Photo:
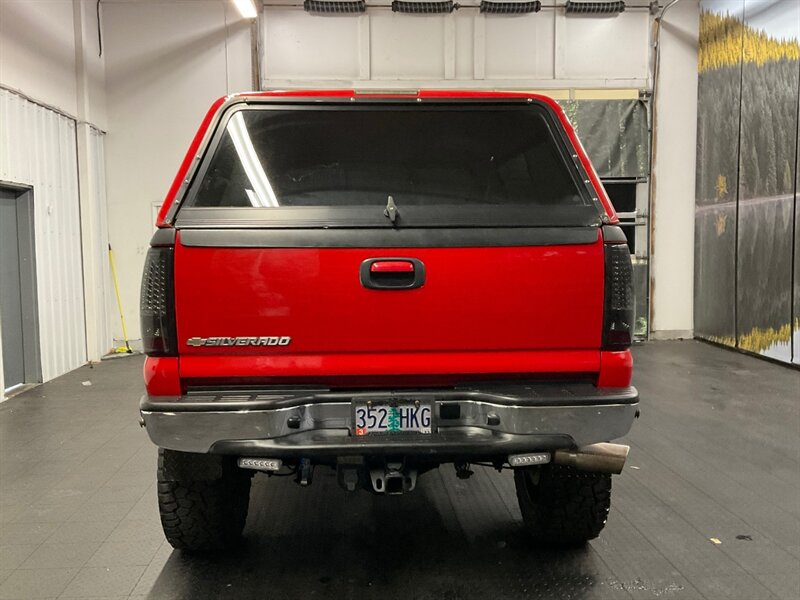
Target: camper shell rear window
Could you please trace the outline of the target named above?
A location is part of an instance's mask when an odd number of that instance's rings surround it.
[[[246,221],[282,227],[330,226],[335,227],[569,226],[598,225],[601,214],[569,149],[560,125],[547,107],[538,103],[484,105],[449,103],[424,105],[407,103],[360,105],[240,105],[228,110],[220,122],[185,198],[178,218],[219,223]],[[395,220],[389,217],[393,205]]]

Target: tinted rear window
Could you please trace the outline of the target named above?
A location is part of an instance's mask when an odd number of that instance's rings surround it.
[[[485,215],[510,225],[535,224],[558,216],[562,224],[579,224],[597,219],[598,213],[564,156],[565,150],[543,108],[536,106],[512,107],[471,107],[467,106],[425,107],[355,106],[332,109],[243,109],[230,116],[198,183],[194,185],[186,206],[204,208],[253,208],[272,209],[277,220],[283,213],[319,218],[321,213],[334,220],[357,209],[363,218],[373,215],[377,224],[386,224],[383,212],[391,195],[403,222],[414,225],[465,223]]]

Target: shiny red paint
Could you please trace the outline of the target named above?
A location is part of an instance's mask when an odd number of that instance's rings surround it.
[[[600,370],[597,382],[597,387],[604,387],[613,388],[630,386],[632,373],[633,361],[631,350],[625,350],[623,351],[604,351],[600,353]]]
[[[181,394],[181,385],[179,371],[179,359],[175,357],[147,357],[143,369],[146,388],[149,395],[158,396],[175,396]]]
[[[603,245],[599,237],[595,243],[586,245],[468,248],[403,248],[402,253],[425,264],[426,282],[418,289],[375,290],[364,288],[358,275],[362,261],[398,252],[383,248],[197,248],[177,244],[175,254],[175,292],[180,356],[294,354],[360,353],[364,359],[395,352],[495,352],[549,350],[600,350],[603,303]],[[204,337],[269,336],[292,336],[289,347],[238,346],[218,347],[185,345],[188,338],[196,336]]]
[[[408,261],[377,261],[370,266],[370,271],[374,273],[401,272],[414,272],[414,265]]]
[[[357,353],[282,354],[250,356],[204,356],[194,355],[181,358],[181,377],[187,379],[254,379],[313,378],[331,385],[351,374],[357,374],[361,377],[431,375],[443,374],[452,379],[453,374],[469,374],[504,375],[510,373],[530,374],[537,373],[597,373],[600,367],[600,352],[592,350],[565,350],[561,351],[471,352],[411,352]]]
[[[416,93],[360,92],[353,90],[278,90],[274,91],[242,93],[220,98],[212,105],[201,124],[181,164],[159,212],[156,227],[168,227],[172,224],[167,219],[167,215],[173,203],[179,200],[176,196],[181,184],[186,178],[193,160],[222,107],[229,100],[239,98],[302,98],[337,99],[346,98],[379,99],[384,98],[413,100],[418,99],[481,99],[528,98],[542,102],[550,107],[558,118],[573,146],[574,151],[586,171],[597,196],[605,210],[609,223],[616,224],[619,220],[614,208],[601,182],[571,124],[559,104],[550,97],[538,94],[515,92],[452,90],[420,90]]]

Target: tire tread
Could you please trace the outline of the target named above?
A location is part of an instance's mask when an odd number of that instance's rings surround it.
[[[535,541],[556,545],[578,545],[597,537],[605,526],[609,514],[611,490],[611,475],[604,473],[583,472],[567,466],[550,465],[540,468],[538,485],[532,482],[533,471],[521,469],[515,471],[515,481],[518,500],[525,525]]]
[[[222,470],[222,477],[208,480],[195,480],[173,475],[168,465],[176,460],[191,461],[192,455],[159,448],[157,492],[161,522],[167,540],[174,548],[191,551],[209,551],[228,548],[238,541],[246,521],[249,497],[250,476],[226,461]]]

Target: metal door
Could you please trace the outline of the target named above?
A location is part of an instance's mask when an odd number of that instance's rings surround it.
[[[0,188],[0,334],[2,338],[4,386],[6,391],[22,384],[40,381],[40,373],[36,316],[35,269],[33,235],[33,215],[30,191]]]

